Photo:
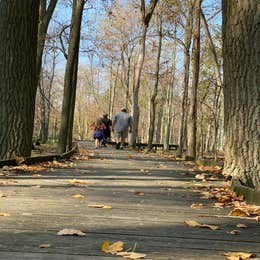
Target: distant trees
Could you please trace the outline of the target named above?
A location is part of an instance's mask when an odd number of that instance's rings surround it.
[[[4,0],[0,2],[0,144],[0,159],[9,159],[18,156],[27,156],[31,153],[33,129],[35,101],[37,85],[36,68],[37,44],[38,19],[39,11],[39,0],[15,1]]]
[[[249,1],[245,1],[223,0],[223,41],[224,73],[225,129],[226,140],[225,151],[225,162],[224,173],[230,175],[238,179],[244,184],[250,187],[260,189],[260,84],[260,68],[259,64],[260,56],[260,40],[259,25],[260,21],[259,8],[259,2],[255,0]]]

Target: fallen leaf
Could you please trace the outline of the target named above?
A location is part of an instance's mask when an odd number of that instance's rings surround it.
[[[228,234],[236,235],[242,232],[238,230],[233,230],[227,233],[230,233]]]
[[[232,216],[246,217],[250,216],[247,212],[241,209],[237,208],[234,209],[227,215]]]
[[[2,212],[0,212],[0,216],[6,217],[10,216],[10,214]]]
[[[243,224],[237,224],[236,227],[241,228],[247,228],[247,225]]]
[[[198,203],[194,203],[189,207],[196,209],[200,209],[205,207],[204,204]]]
[[[112,207],[113,206],[101,204],[89,204],[88,207],[96,208],[111,209]]]
[[[32,177],[39,177],[43,175],[40,174],[33,174]]]
[[[63,229],[61,230],[56,234],[59,235],[64,235],[64,236],[66,235],[71,236],[75,235],[80,236],[84,236],[87,234],[79,230],[73,229]]]
[[[84,196],[80,194],[75,194],[71,196],[74,198],[84,198]]]
[[[205,175],[201,174],[199,174],[195,175],[195,177],[196,179],[205,180],[206,176],[205,178]]]
[[[143,254],[134,252],[120,252],[115,254],[118,256],[121,256],[125,258],[132,259],[140,259],[145,257],[146,255],[147,254]]]
[[[4,194],[0,194],[0,197],[8,197]]]
[[[144,196],[145,193],[140,191],[136,191],[134,194],[138,196]]]
[[[50,244],[41,244],[40,243],[39,248],[49,248],[50,246]]]
[[[21,163],[25,162],[25,158],[23,157],[16,157],[15,160],[17,164],[18,165],[23,164]]]
[[[242,260],[250,258],[252,258],[256,257],[256,254],[252,253],[242,252],[226,252],[228,253],[223,253],[223,254],[227,259],[232,260]]]
[[[69,180],[70,183],[75,184],[89,184],[89,182],[84,180],[70,179],[72,180]]]
[[[213,230],[219,230],[220,228],[219,226],[204,224],[200,224],[199,222],[192,220],[187,220],[183,222],[185,223],[185,224],[191,227],[207,228]]]
[[[108,241],[104,241],[104,243],[102,245],[102,251],[106,253],[116,254],[118,252],[122,251],[123,249],[124,242],[120,241],[114,242],[116,243],[110,244],[110,242]]]

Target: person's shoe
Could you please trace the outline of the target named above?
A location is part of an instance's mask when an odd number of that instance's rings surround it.
[[[116,143],[116,149],[119,149],[120,147],[120,143]]]

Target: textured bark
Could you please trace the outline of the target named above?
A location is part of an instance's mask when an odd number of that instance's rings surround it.
[[[190,50],[192,34],[193,11],[193,7],[191,6],[190,6],[189,13],[187,17],[186,16],[185,35],[185,39],[184,46],[185,44],[184,55],[184,77],[182,87],[183,91],[182,98],[182,103],[181,108],[182,112],[180,126],[179,143],[178,154],[182,156],[184,150],[187,138],[186,135],[187,131],[187,124],[188,102],[188,88],[189,84],[190,62]]]
[[[192,60],[192,83],[190,99],[190,107],[188,125],[188,156],[193,157],[194,159],[196,158],[197,124],[197,92],[199,80],[200,47],[200,16],[201,4],[201,0],[196,0],[195,3],[195,24],[193,36]]]
[[[31,151],[36,91],[37,87],[36,80],[36,68],[37,36],[38,13],[39,9],[39,1],[35,0],[19,1],[21,0],[1,0],[0,5],[0,95],[0,159],[9,159],[18,156],[29,156]]]
[[[135,69],[133,87],[132,109],[133,125],[133,129],[132,133],[130,137],[130,143],[132,147],[135,147],[136,143],[136,139],[138,136],[139,113],[139,91],[142,71],[144,62],[145,54],[146,36],[148,27],[155,8],[157,4],[158,0],[151,0],[150,4],[146,9],[145,4],[145,0],[141,0],[142,25],[142,31],[139,43],[139,48],[137,64],[136,63]]]
[[[259,27],[260,21],[260,8],[259,1],[255,0],[248,1],[240,0],[223,0],[223,45],[224,67],[224,102],[225,124],[225,135],[226,139],[225,150],[225,160],[224,173],[237,178],[244,184],[250,187],[260,189],[260,62],[260,31]]]
[[[74,75],[75,66],[75,62],[77,62],[77,56],[79,51],[80,35],[81,24],[83,11],[85,0],[73,0],[73,9],[71,23],[71,30],[70,35],[68,56],[65,73],[64,86],[64,91],[62,109],[61,127],[60,131],[58,149],[58,153],[63,153],[66,151],[67,147],[68,134],[71,122],[69,119],[71,114],[71,109],[74,110],[75,108],[75,100],[74,102],[75,97],[73,87],[75,87],[75,84],[73,84],[73,79],[75,79],[76,75]]]
[[[155,76],[155,80],[153,88],[152,93],[150,100],[150,118],[149,122],[148,139],[148,150],[151,150],[152,148],[153,139],[154,135],[155,121],[156,103],[156,99],[158,91],[159,78],[160,68],[160,61],[162,45],[162,21],[158,14],[157,15],[157,32],[159,37],[158,42],[158,46],[156,63]]]

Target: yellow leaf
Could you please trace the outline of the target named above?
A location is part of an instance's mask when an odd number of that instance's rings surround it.
[[[56,234],[59,235],[64,235],[64,236],[66,235],[71,236],[75,235],[80,236],[84,236],[87,234],[79,230],[73,229],[63,229],[61,230]]]
[[[256,254],[252,253],[242,252],[226,252],[228,253],[223,253],[223,254],[227,259],[232,260],[242,260],[250,258],[252,258],[256,257]]]
[[[104,204],[103,209],[111,209],[113,207],[109,205],[105,205]]]
[[[16,157],[15,160],[17,164],[18,165],[23,164],[21,163],[25,162],[25,158],[23,157]]]
[[[84,198],[84,196],[80,194],[75,194],[71,196],[74,198]]]
[[[194,203],[189,207],[196,209],[200,209],[205,207],[203,204],[199,203]]]
[[[185,224],[192,227],[199,227],[202,225],[196,221],[192,220],[187,220],[183,222],[185,223]]]
[[[39,248],[49,248],[50,246],[50,244],[41,244],[40,243]]]
[[[121,256],[125,258],[132,259],[140,259],[145,257],[147,255],[145,254],[138,253],[132,252],[120,252],[115,255],[120,256]]]
[[[39,177],[43,175],[40,174],[33,174],[32,177]]]
[[[237,208],[235,208],[235,209],[231,211],[228,215],[230,216],[234,216],[247,217],[250,215],[245,211],[241,209]]]
[[[104,241],[104,243],[102,245],[102,251],[106,253],[116,254],[118,252],[122,251],[123,249],[124,242],[120,241],[114,242],[116,243],[110,244],[110,242],[108,241]]]
[[[113,206],[101,204],[89,204],[88,207],[97,208],[111,209],[112,207]]]
[[[89,182],[84,180],[70,179],[72,180],[69,180],[70,183],[75,184],[89,184]]]
[[[2,212],[0,212],[0,216],[2,216],[6,217],[10,216],[10,214]]]
[[[198,174],[194,176],[196,177],[194,178],[198,179],[205,180],[205,175],[201,174]]]

